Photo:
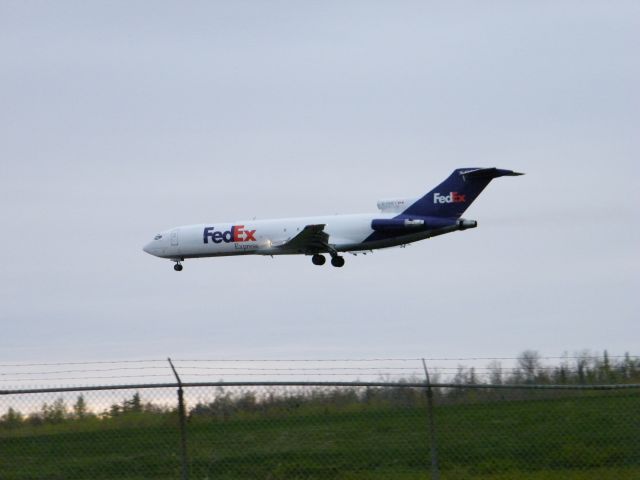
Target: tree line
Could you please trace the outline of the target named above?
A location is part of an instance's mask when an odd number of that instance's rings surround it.
[[[556,365],[544,365],[543,359],[537,351],[527,350],[518,355],[515,367],[505,368],[497,361],[493,361],[480,373],[473,367],[460,366],[452,377],[446,378],[438,371],[431,372],[431,383],[452,383],[460,388],[435,388],[436,401],[443,404],[465,401],[490,401],[498,399],[525,399],[522,394],[488,388],[480,390],[463,387],[470,385],[559,385],[640,383],[640,359],[629,355],[611,358],[606,351],[601,356],[584,352],[564,359]],[[271,415],[307,414],[354,410],[375,407],[411,407],[424,404],[424,388],[389,387],[385,388],[367,387],[315,388],[309,387],[292,390],[273,390],[258,394],[254,391],[230,391],[218,386],[212,401],[199,401],[188,410],[189,421],[227,420],[232,418]],[[37,411],[23,413],[11,407],[0,417],[0,429],[13,429],[25,426],[54,426],[71,422],[88,425],[135,425],[175,421],[178,407],[143,401],[139,393],[135,392],[132,396],[101,410],[90,407],[81,393],[70,406],[61,396],[50,403],[43,403]],[[424,378],[408,378],[397,383],[424,383]],[[566,395],[566,392],[545,392],[546,396]],[[530,393],[525,398],[534,398]]]
[[[640,383],[640,358],[633,357],[628,353],[621,357],[611,358],[606,349],[601,356],[587,351],[580,352],[570,357],[568,355],[555,365],[544,365],[542,356],[535,350],[526,350],[517,357],[516,366],[511,368],[503,368],[501,361],[492,361],[480,374],[474,367],[468,368],[460,365],[451,382],[459,385],[478,384],[513,385],[522,384],[555,385],[616,384]],[[436,372],[436,379],[440,380],[443,377]]]

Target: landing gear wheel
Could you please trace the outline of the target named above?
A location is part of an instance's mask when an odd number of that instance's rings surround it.
[[[337,267],[343,267],[345,263],[345,261],[343,257],[337,255],[332,257],[331,262],[332,266]]]
[[[176,263],[174,266],[174,270],[178,272],[182,271],[183,270],[183,266],[179,263]]]
[[[312,256],[312,263],[319,266],[322,265],[324,265],[326,261],[326,259],[323,255],[317,254],[316,254]]]

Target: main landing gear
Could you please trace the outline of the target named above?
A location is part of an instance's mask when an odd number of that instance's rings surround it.
[[[312,256],[312,263],[319,266],[322,265],[324,265],[326,261],[326,259],[323,255],[317,254],[316,254]]]
[[[336,255],[334,256],[332,256],[331,262],[332,266],[337,267],[343,267],[345,263],[344,257],[343,257]]]
[[[174,266],[174,270],[178,272],[182,271],[183,269],[183,267],[180,262],[176,262],[176,264]]]
[[[344,267],[345,261],[343,257],[336,255],[332,255],[331,262],[332,266],[337,267]],[[326,259],[323,255],[319,254],[312,255],[312,260],[313,264],[318,266],[326,264]]]

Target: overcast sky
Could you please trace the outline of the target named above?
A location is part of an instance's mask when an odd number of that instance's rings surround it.
[[[0,273],[0,350],[4,362],[161,358],[312,358],[513,356],[528,348],[551,356],[583,349],[639,354],[640,317],[640,2],[489,2],[371,1],[277,2],[41,2],[0,0],[0,213],[4,261]],[[191,223],[322,214],[373,212],[379,198],[424,194],[457,167],[494,166],[526,172],[524,177],[495,179],[464,216],[479,221],[479,228],[361,257],[348,256],[345,268],[314,267],[308,257],[240,257],[186,261],[183,273],[173,272],[172,263],[145,254],[140,248],[160,230]]]

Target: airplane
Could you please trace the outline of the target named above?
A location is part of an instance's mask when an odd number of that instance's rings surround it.
[[[157,234],[143,249],[146,253],[175,262],[174,269],[182,272],[182,262],[188,259],[249,254],[270,256],[299,254],[311,256],[313,265],[324,265],[328,254],[334,267],[343,267],[345,263],[342,253],[368,252],[377,249],[405,245],[436,236],[477,227],[477,221],[460,218],[492,179],[504,176],[516,176],[524,174],[508,170],[493,168],[459,168],[436,187],[421,197],[382,200],[377,203],[380,213],[340,215],[313,217],[217,222],[176,227]]]

